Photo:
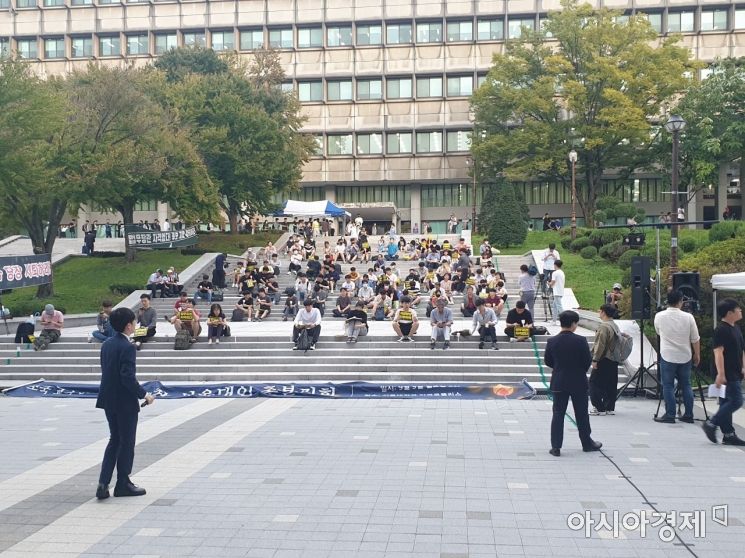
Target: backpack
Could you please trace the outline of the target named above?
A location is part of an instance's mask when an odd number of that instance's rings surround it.
[[[182,329],[177,332],[175,337],[174,346],[174,350],[188,350],[191,345],[191,337],[189,332]]]
[[[629,334],[621,332],[616,324],[612,322],[609,322],[615,334],[615,341],[611,350],[607,357],[614,362],[621,363],[625,362],[631,354],[633,347],[633,339]]]
[[[528,274],[531,276],[536,276],[538,273],[538,268],[534,265],[530,265],[528,268]]]
[[[383,306],[379,306],[376,310],[376,311],[373,318],[375,321],[384,321],[385,319],[385,310]]]
[[[303,328],[297,339],[296,344],[299,351],[307,352],[310,348],[311,344],[307,329]]]
[[[220,302],[224,301],[224,295],[222,291],[223,290],[215,290],[212,295],[212,299],[211,297],[212,302]]]

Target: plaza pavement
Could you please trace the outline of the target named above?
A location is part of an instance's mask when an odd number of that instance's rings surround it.
[[[142,411],[133,479],[148,490],[147,496],[96,501],[93,496],[107,432],[105,417],[90,399],[17,399],[0,396],[0,422],[4,445],[0,466],[0,555],[10,557],[114,556],[451,558],[509,556],[740,557],[745,543],[745,455],[742,449],[711,445],[696,424],[661,425],[650,420],[657,402],[639,398],[620,401],[616,416],[592,417],[593,436],[604,443],[604,453],[582,453],[573,425],[568,424],[561,458],[549,456],[550,401],[438,400],[323,400],[319,399],[163,400]],[[665,512],[706,512],[705,537],[695,537],[692,529],[675,529],[681,540],[660,541],[659,528],[648,525],[645,538],[636,530],[594,530],[586,537],[580,521],[612,517],[614,510],[632,520],[653,507]],[[728,505],[727,528],[711,519],[711,507]],[[579,531],[566,526],[570,515]]]

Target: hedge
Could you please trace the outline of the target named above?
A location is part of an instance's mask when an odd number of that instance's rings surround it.
[[[592,246],[587,246],[581,249],[580,254],[582,258],[587,259],[593,259],[597,256],[598,252],[597,247],[590,245]]]

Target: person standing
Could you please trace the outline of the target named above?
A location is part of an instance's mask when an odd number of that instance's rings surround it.
[[[118,308],[111,313],[110,320],[115,335],[102,344],[100,357],[102,373],[96,407],[105,411],[110,433],[110,438],[104,453],[96,496],[100,501],[109,497],[109,487],[115,466],[117,470],[117,482],[114,489],[114,497],[135,496],[145,495],[146,490],[132,483],[130,476],[132,470],[140,399],[144,399],[147,405],[154,403],[154,397],[145,391],[136,378],[136,350],[127,337],[135,332],[135,314],[128,308]]]
[[[589,382],[590,392],[590,398],[594,408],[589,414],[593,415],[614,415],[618,381],[618,363],[609,358],[612,352],[614,345],[617,341],[614,325],[612,321],[616,314],[615,308],[607,304],[600,307],[599,312],[601,323],[596,333],[592,351],[592,369]]]
[[[694,316],[682,310],[683,297],[679,290],[672,290],[667,295],[667,309],[656,314],[654,320],[654,326],[660,340],[660,374],[665,405],[665,415],[653,417],[656,422],[675,423],[676,410],[675,387],[676,380],[683,397],[684,413],[679,419],[684,422],[694,423],[693,410],[694,397],[691,385],[691,375],[692,365],[697,366],[700,361],[700,338]]]
[[[563,299],[565,288],[565,275],[562,268],[564,263],[560,260],[556,260],[554,263],[555,268],[551,276],[552,277],[549,284],[553,291],[553,303],[552,301],[553,316],[552,325],[556,325],[558,317],[564,310],[563,307]]]
[[[550,243],[548,247],[544,252],[542,260],[543,262],[543,269],[546,282],[550,282],[555,268],[555,262],[561,258],[559,252],[555,249],[556,247],[555,243]]]
[[[603,444],[595,441],[591,438],[591,432],[587,400],[588,390],[587,371],[592,361],[592,357],[586,338],[575,333],[580,318],[576,312],[569,310],[559,314],[561,332],[547,341],[544,357],[545,364],[552,369],[550,387],[553,397],[553,412],[551,426],[551,447],[549,454],[559,458],[563,441],[564,419],[570,398],[571,399],[581,444],[585,452],[599,451]]]
[[[520,298],[526,305],[532,317],[534,314],[535,293],[536,285],[536,281],[535,276],[530,274],[528,266],[526,264],[522,264],[520,268],[521,274],[518,278],[518,284],[520,292]]]
[[[718,443],[716,432],[717,426],[721,429],[723,436],[722,443],[726,445],[745,446],[745,441],[738,437],[733,427],[732,415],[743,406],[742,384],[745,374],[745,344],[740,328],[735,324],[742,319],[742,310],[738,302],[733,299],[724,299],[717,306],[717,312],[721,321],[715,330],[712,344],[714,356],[714,364],[716,372],[716,387],[726,386],[725,397],[719,399],[720,407],[716,414],[703,423],[702,427],[708,439],[714,443]]]

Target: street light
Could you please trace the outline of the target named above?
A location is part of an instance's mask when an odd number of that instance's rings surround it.
[[[680,132],[686,127],[686,122],[680,115],[672,115],[664,125],[665,129],[673,136],[672,154],[671,195],[671,203],[672,207],[671,216],[671,231],[670,284],[672,284],[672,275],[677,272],[678,240],[678,206],[679,171],[678,167],[679,151],[679,138]]]
[[[472,234],[476,234],[476,224],[477,206],[476,201],[477,185],[476,178],[475,161],[473,157],[469,157],[466,161],[467,166],[472,167],[472,172],[473,176],[472,183],[472,207],[471,228]]]
[[[571,238],[572,240],[576,239],[576,173],[576,164],[578,156],[576,151],[573,149],[569,152],[568,156],[571,166],[572,176],[571,183],[572,193],[571,191],[572,199],[571,224]]]

